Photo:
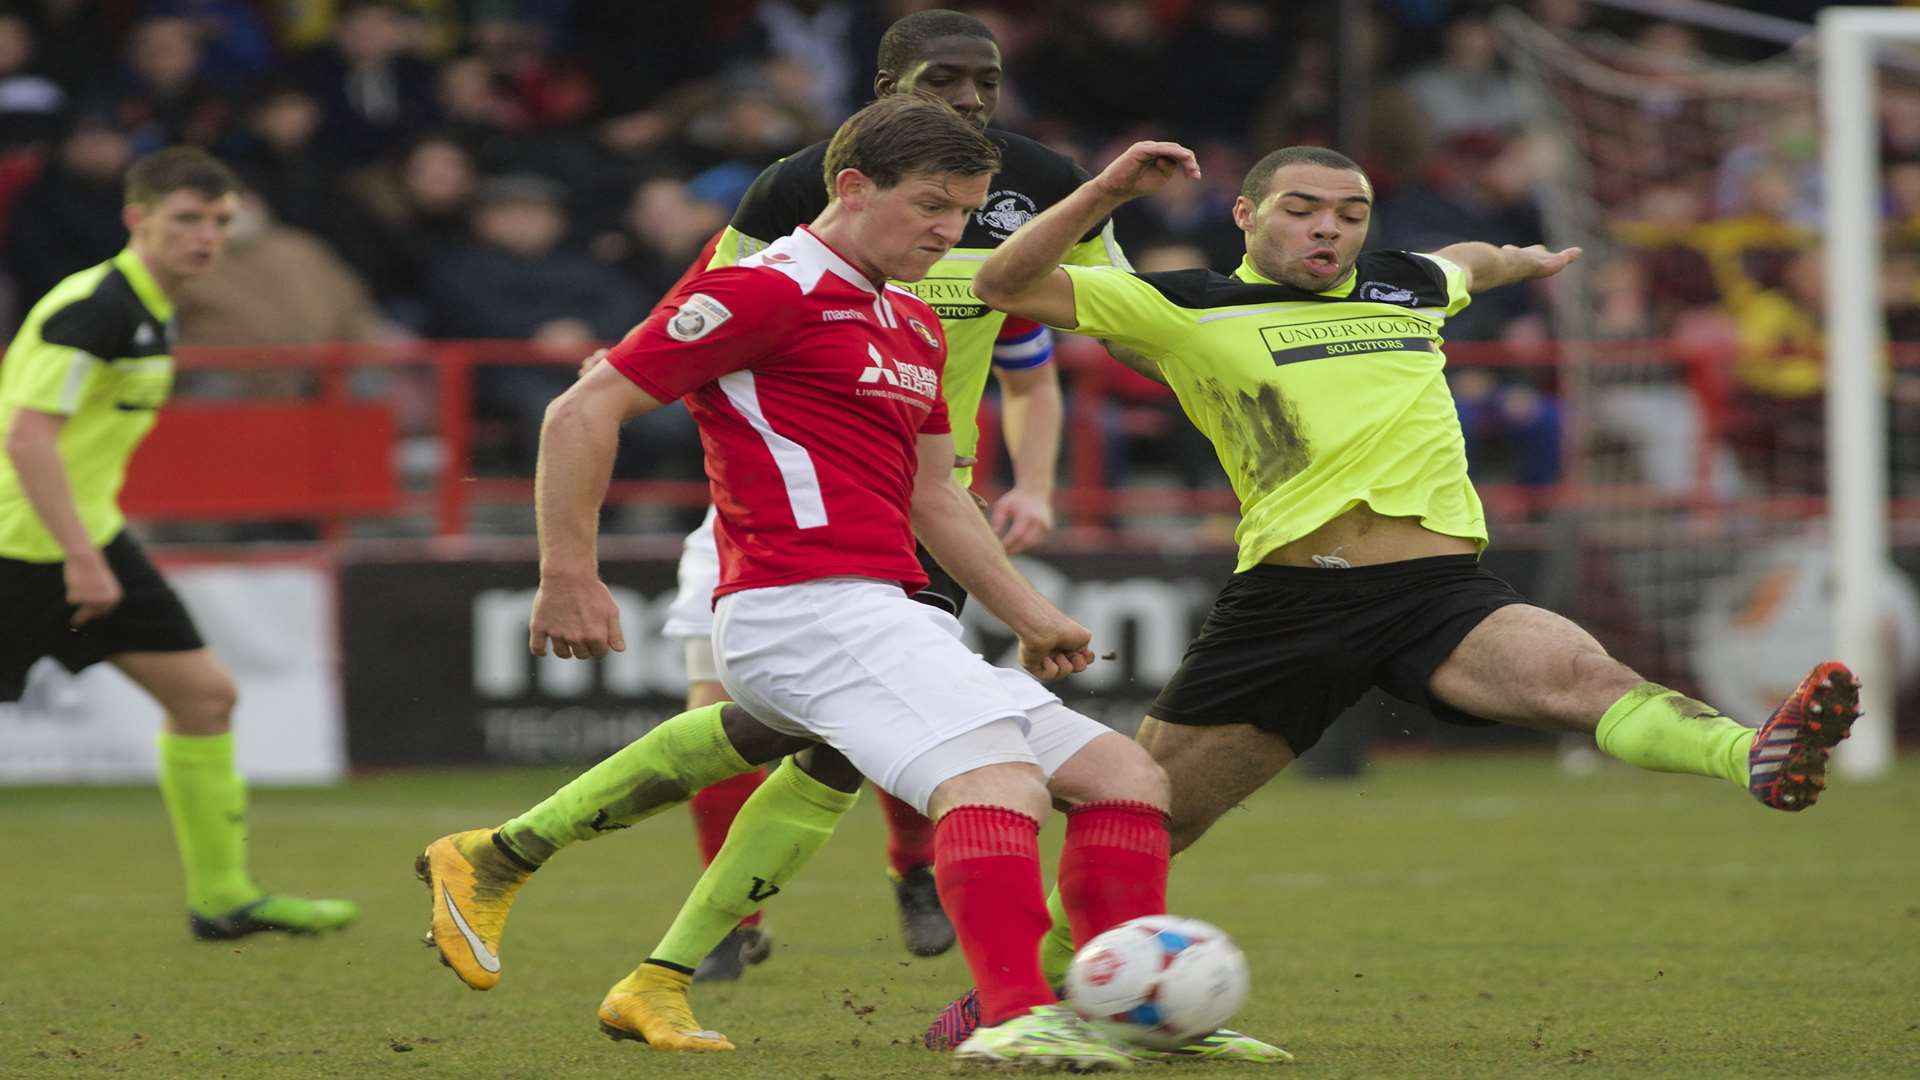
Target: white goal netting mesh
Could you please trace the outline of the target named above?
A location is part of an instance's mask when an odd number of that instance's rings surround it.
[[[1749,722],[1756,722],[1829,647],[1824,506],[1826,488],[1818,113],[1813,55],[1797,50],[1760,63],[1720,63],[1673,36],[1560,38],[1509,9],[1499,20],[1504,53],[1534,104],[1530,129],[1551,162],[1543,199],[1550,244],[1586,249],[1555,298],[1555,326],[1563,345],[1561,382],[1570,421],[1568,487],[1553,520],[1554,594],[1539,599],[1575,617],[1645,676],[1699,693]],[[1920,338],[1920,94],[1912,81],[1883,80],[1889,245],[1882,285],[1893,338]],[[1910,369],[1897,364],[1889,378],[1890,451],[1895,496],[1920,491],[1920,415],[1903,403]],[[1884,588],[1904,667],[1920,660],[1920,605],[1897,573]],[[1920,525],[1906,513],[1896,497],[1896,521]]]

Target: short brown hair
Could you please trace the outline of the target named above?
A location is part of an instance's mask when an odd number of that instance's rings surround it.
[[[242,185],[236,174],[224,163],[201,149],[185,146],[176,146],[159,150],[136,161],[129,169],[125,179],[125,198],[127,203],[151,206],[176,190],[191,190],[210,200],[240,190]]]
[[[835,177],[844,169],[855,168],[882,188],[891,188],[909,176],[947,174],[973,176],[998,172],[1002,162],[998,149],[979,128],[945,102],[913,94],[894,94],[871,103],[844,122],[832,137],[825,155],[824,177],[830,200],[834,195]]]

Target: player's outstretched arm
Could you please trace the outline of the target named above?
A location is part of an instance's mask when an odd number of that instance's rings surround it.
[[[540,560],[540,583],[530,620],[530,649],[534,655],[546,655],[549,638],[556,656],[586,659],[625,649],[616,606],[597,572],[598,515],[610,479],[621,423],[661,407],[661,403],[608,363],[595,366],[549,405],[542,427],[536,473],[536,507]]]
[[[1555,253],[1542,245],[1523,247],[1512,245],[1495,246],[1484,242],[1464,242],[1447,246],[1434,253],[1462,267],[1468,275],[1467,290],[1475,293],[1555,274],[1580,257],[1582,249],[1574,246]]]
[[[964,589],[1008,625],[1020,639],[1022,665],[1037,678],[1051,679],[1082,671],[1093,659],[1089,632],[1057,609],[1012,566],[999,541],[967,491],[954,480],[950,464],[955,458],[951,434],[921,434],[917,447],[919,464],[911,506],[913,528],[918,538]]]
[[[1178,143],[1147,141],[1133,144],[1101,172],[1065,198],[1021,227],[986,260],[973,280],[974,291],[981,300],[997,310],[1069,330],[1078,326],[1072,282],[1059,266],[1080,238],[1124,203],[1159,190],[1178,173],[1197,179],[1202,175],[1192,152]]]

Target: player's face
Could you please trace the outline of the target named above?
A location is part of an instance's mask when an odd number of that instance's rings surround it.
[[[861,243],[866,260],[889,279],[918,282],[961,238],[968,217],[986,201],[991,174],[969,176],[945,173],[909,176],[891,188],[874,189],[865,201],[859,218]]]
[[[160,276],[178,281],[206,272],[222,253],[239,206],[239,195],[230,193],[212,199],[186,188],[170,192],[151,205],[132,204],[127,211],[127,221],[133,240],[146,264]]]
[[[1276,169],[1264,198],[1257,206],[1243,196],[1234,203],[1234,219],[1247,235],[1247,252],[1256,270],[1282,284],[1319,292],[1337,285],[1351,270],[1367,235],[1372,206],[1372,187],[1363,173],[1310,164],[1295,164]]]
[[[993,41],[971,36],[948,36],[932,39],[912,66],[899,75],[883,72],[876,78],[876,93],[883,97],[895,92],[917,92],[945,101],[979,127],[986,128],[997,106],[1003,75],[999,50]]]

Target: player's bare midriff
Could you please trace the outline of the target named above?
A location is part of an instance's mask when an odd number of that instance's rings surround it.
[[[1262,559],[1263,563],[1289,566],[1335,568],[1381,564],[1443,555],[1476,554],[1477,546],[1473,540],[1437,533],[1423,526],[1417,518],[1379,515],[1363,502],[1299,539],[1277,548]]]

